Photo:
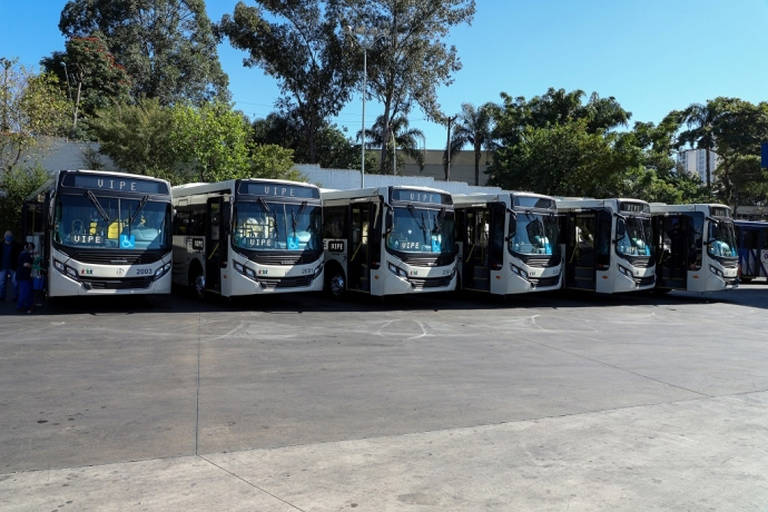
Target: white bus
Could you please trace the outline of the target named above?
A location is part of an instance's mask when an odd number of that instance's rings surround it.
[[[213,183],[188,184],[172,188],[175,211],[173,243],[173,283],[188,286],[200,297],[209,292],[227,297],[268,293],[321,291],[323,284],[322,210],[319,188],[310,184],[279,180],[253,179],[239,179]]]
[[[349,290],[378,296],[394,294],[453,291],[456,284],[456,245],[454,241],[454,211],[451,195],[444,191],[426,188],[389,186],[385,187],[353,190],[323,191],[326,290],[333,296],[338,296]]]
[[[736,288],[738,284],[738,270],[739,258],[735,231],[730,208],[721,204],[695,204],[679,205],[651,204],[651,213],[653,217],[654,239],[656,262],[657,288],[661,290],[679,289],[700,292],[705,292]]]
[[[562,282],[563,259],[559,239],[559,222],[554,198],[528,192],[505,192],[500,194],[454,195],[453,199],[456,212],[456,237],[459,247],[459,288],[503,295],[560,289]]]
[[[606,294],[651,289],[655,284],[655,274],[650,207],[647,202],[635,199],[568,199],[556,199],[558,214],[561,218],[561,238],[565,246],[565,288],[588,290]]]
[[[48,297],[88,295],[148,294],[169,294],[171,289],[171,199],[169,182],[160,179],[121,173],[84,170],[63,170],[57,172],[24,203],[23,214],[27,239],[35,242],[47,273],[46,285]]]

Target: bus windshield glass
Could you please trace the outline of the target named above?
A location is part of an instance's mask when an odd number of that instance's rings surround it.
[[[709,231],[709,242],[708,251],[711,256],[716,257],[734,259],[738,257],[734,225],[732,221],[711,221]]]
[[[321,207],[316,205],[310,206],[305,202],[300,204],[260,201],[240,201],[236,203],[233,243],[236,247],[247,250],[270,251],[313,251],[322,249],[321,239],[322,219]]]
[[[171,207],[170,203],[151,201],[139,198],[101,197],[90,193],[86,195],[61,195],[57,201],[54,222],[53,241],[68,247],[88,249],[115,249],[138,250],[167,249],[170,245],[170,237]]]
[[[430,253],[445,254],[454,252],[454,212],[443,209],[431,209],[408,206],[408,207],[394,207],[394,218],[392,230],[387,237],[387,247],[392,250],[410,253]]]
[[[558,221],[556,216],[533,213],[517,213],[515,223],[510,225],[509,248],[511,252],[525,256],[542,255],[550,256],[559,254],[558,231]]]
[[[634,257],[650,257],[652,253],[652,227],[650,219],[643,217],[628,216],[626,217],[618,217],[616,227],[616,250],[620,255]]]

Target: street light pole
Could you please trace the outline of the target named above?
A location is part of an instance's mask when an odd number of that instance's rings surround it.
[[[361,45],[363,49],[364,57],[363,75],[362,98],[362,118],[361,141],[361,182],[360,189],[364,188],[365,177],[364,179],[365,171],[365,143],[366,139],[365,128],[365,104],[367,85],[367,50],[365,46]]]

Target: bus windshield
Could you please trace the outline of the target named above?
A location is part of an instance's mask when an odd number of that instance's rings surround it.
[[[618,217],[616,227],[616,250],[621,255],[635,257],[651,256],[652,252],[652,235],[651,220],[647,218],[641,217],[627,216],[629,217]]]
[[[709,240],[708,251],[711,256],[716,257],[734,259],[738,257],[735,232],[734,226],[733,222],[727,221],[711,221],[709,229]]]
[[[54,222],[53,241],[68,247],[90,249],[122,249],[133,250],[166,249],[170,246],[169,234],[171,204],[164,202],[159,202],[138,198],[101,197],[91,193],[87,195],[61,195],[57,201]]]
[[[312,251],[321,249],[322,212],[320,206],[308,206],[306,202],[299,204],[274,202],[260,201],[240,201],[236,203],[233,243],[236,247],[248,250],[271,251]]]
[[[511,252],[525,256],[540,255],[552,256],[559,253],[558,232],[558,219],[553,215],[547,215],[535,213],[517,213],[515,223],[510,225],[509,248]]]
[[[387,247],[392,250],[411,253],[440,253],[445,254],[454,252],[454,211],[431,209],[409,206],[394,208],[394,218],[392,230],[387,237]]]

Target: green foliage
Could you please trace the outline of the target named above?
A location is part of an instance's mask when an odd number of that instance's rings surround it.
[[[284,148],[280,146],[271,144],[262,144],[252,146],[249,177],[262,178],[283,179],[297,181],[307,181],[293,166],[292,150]]]
[[[63,92],[77,108],[79,118],[89,119],[99,109],[103,109],[115,103],[124,103],[130,99],[131,80],[124,67],[116,63],[114,56],[110,53],[105,41],[101,37],[93,36],[81,38],[77,37],[66,41],[66,52],[55,52],[49,57],[42,59],[41,64],[45,69],[58,77]],[[86,135],[82,131],[76,134],[82,137]]]
[[[204,182],[213,182],[229,179],[247,177],[249,173],[249,156],[248,141],[250,128],[246,119],[239,113],[232,111],[229,106],[223,103],[207,103],[197,107],[186,105],[176,105],[170,108],[171,128],[169,136],[171,144],[170,153],[174,155],[177,168],[181,167],[185,172],[175,172],[172,176],[174,182],[194,180]]]
[[[38,75],[33,74],[13,60],[0,58],[0,124],[0,174],[14,168],[21,160],[23,155],[34,149],[38,144],[37,136],[60,135],[66,130],[70,113],[69,106],[59,87],[58,81],[53,74],[45,73]]]
[[[344,45],[345,35],[339,22],[339,12],[334,1],[289,0],[280,2],[257,0],[252,8],[239,1],[232,16],[225,14],[220,23],[219,30],[227,36],[234,47],[248,52],[249,56],[243,63],[249,67],[258,66],[281,83],[282,95],[279,104],[286,118],[291,118],[301,134],[303,148],[297,159],[311,163],[319,162],[319,138],[328,117],[336,115],[348,100],[357,77],[357,67],[349,60],[351,55]]]
[[[0,231],[11,230],[17,233],[21,233],[21,214],[22,204],[25,199],[48,179],[49,175],[41,166],[37,165],[29,167],[15,166],[0,175],[0,218],[3,222],[0,226]]]
[[[135,105],[117,105],[109,109],[97,111],[96,119],[92,124],[101,146],[101,152],[111,157],[117,165],[128,172],[163,177],[175,185],[192,181],[210,182],[255,176],[294,179],[300,177],[293,169],[292,151],[273,145],[252,143],[250,125],[242,114],[234,111],[226,103],[212,102],[198,106],[179,104],[169,107],[162,107],[157,100],[143,100]]]
[[[397,151],[410,157],[423,169],[424,163],[424,155],[419,149],[419,139],[424,137],[423,132],[417,129],[410,129],[408,119],[404,116],[400,116],[390,121],[389,130],[385,132],[386,118],[379,116],[371,129],[366,129],[366,144],[384,149],[383,154],[383,164],[379,161],[379,171],[383,174],[388,174],[392,172],[392,141],[393,137]],[[397,169],[403,165],[403,159],[398,155]],[[366,167],[373,171],[374,167]]]
[[[733,207],[740,205],[768,204],[768,172],[760,167],[760,154],[743,154],[732,152],[721,156],[722,160],[716,172],[718,178],[718,194],[723,201]]]
[[[135,100],[144,97],[158,99],[161,104],[168,105],[183,100],[199,103],[215,98],[228,99],[228,78],[221,68],[216,50],[217,41],[210,21],[206,15],[204,0],[71,0],[63,7],[58,28],[66,38],[100,36],[118,63],[124,67],[132,81],[132,95]]]
[[[459,118],[459,122],[454,133],[455,143],[451,144],[460,147],[466,144],[471,144],[474,154],[475,176],[475,186],[480,184],[479,176],[481,153],[483,149],[491,150],[495,148],[495,143],[493,135],[493,115],[496,110],[496,106],[492,103],[487,103],[477,108],[468,103],[462,104],[462,112]]]
[[[109,156],[118,166],[127,172],[136,174],[171,178],[176,176],[176,159],[171,148],[171,132],[169,128],[172,122],[171,111],[161,105],[157,99],[144,99],[133,105],[120,104],[96,112],[95,117],[90,123],[93,132],[100,144],[102,153]]]
[[[418,105],[431,120],[444,121],[437,98],[437,88],[451,84],[453,74],[462,68],[455,46],[446,46],[445,40],[451,28],[457,25],[470,22],[475,12],[475,0],[341,0],[342,12],[347,24],[362,31],[358,45],[353,46],[358,53],[356,69],[362,70],[362,46],[368,47],[368,78],[366,94],[372,94],[383,106],[383,132],[388,133],[390,129],[389,125],[402,116],[407,116],[414,104]],[[382,146],[380,161],[381,171],[386,172],[386,148]]]

